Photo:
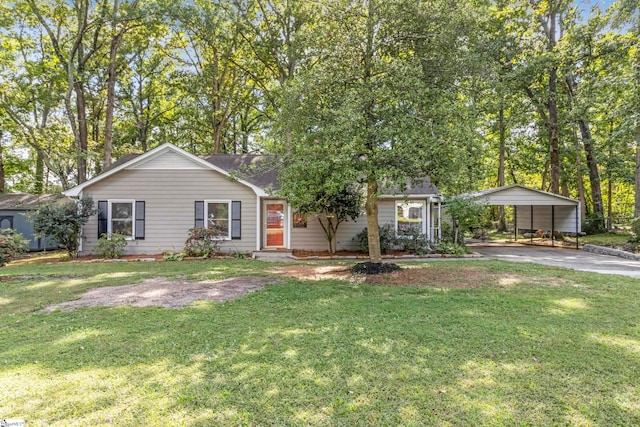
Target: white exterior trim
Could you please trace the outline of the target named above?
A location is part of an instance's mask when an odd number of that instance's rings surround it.
[[[131,204],[132,210],[132,214],[131,218],[132,224],[132,232],[131,236],[126,236],[126,240],[130,241],[135,240],[136,232],[135,228],[136,218],[136,200],[132,199],[107,199],[108,204],[107,215],[107,235],[109,236],[113,234],[112,225],[112,203],[122,203]]]
[[[423,234],[427,234],[429,228],[427,222],[428,222],[427,209],[428,204],[426,200],[421,199],[419,200],[412,200],[413,204],[414,203],[418,202],[422,204],[422,218],[421,231]],[[408,204],[403,200],[396,200],[394,207],[394,220],[396,237],[398,234],[398,217],[397,210],[398,206]]]
[[[232,240],[231,234],[232,220],[232,200],[224,200],[214,199],[212,200],[204,200],[204,227],[207,228],[209,227],[208,218],[208,204],[211,203],[223,204],[227,204],[228,208],[228,219],[227,217],[228,225],[228,236],[222,237],[217,238],[217,240]]]
[[[83,189],[100,181],[120,171],[140,164],[167,151],[172,151],[202,166],[207,169],[215,171],[231,179],[230,173],[200,158],[181,149],[170,143],[166,143],[114,168],[95,177],[77,186],[63,192],[62,194],[72,197],[76,197],[80,195]],[[244,180],[238,179],[236,181],[250,188],[259,196],[266,196],[267,194],[264,190]]]

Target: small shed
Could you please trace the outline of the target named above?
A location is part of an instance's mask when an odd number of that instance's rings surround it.
[[[471,198],[481,204],[493,206],[514,206],[514,237],[516,241],[518,229],[527,230],[543,230],[551,232],[552,244],[555,238],[555,232],[558,231],[576,236],[576,247],[578,243],[578,236],[581,230],[580,209],[580,202],[574,199],[516,184],[464,194],[462,197]]]
[[[42,204],[56,202],[71,199],[61,194],[46,194],[42,195],[20,194],[0,194],[0,228],[4,229],[9,228],[13,229],[29,241],[29,247],[31,251],[38,251],[48,249],[57,249],[59,245],[55,242],[48,238],[35,237],[31,220],[28,214],[38,209]]]

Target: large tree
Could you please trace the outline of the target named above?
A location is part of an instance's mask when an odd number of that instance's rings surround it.
[[[449,2],[417,3],[369,0],[356,2],[333,1],[325,10],[326,25],[322,29],[322,39],[330,42],[330,49],[321,50],[315,67],[298,76],[283,99],[284,110],[280,122],[283,134],[292,136],[292,144],[303,144],[313,152],[314,143],[321,147],[326,160],[342,170],[335,185],[358,183],[364,189],[370,262],[381,263],[378,223],[378,198],[384,189],[400,191],[413,180],[428,175],[438,178],[454,156],[459,127],[454,124],[461,76],[456,47],[464,48],[470,23],[463,21],[467,13]],[[291,161],[309,165],[320,157],[289,155],[286,143],[280,150]]]

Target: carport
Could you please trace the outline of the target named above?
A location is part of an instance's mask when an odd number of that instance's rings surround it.
[[[507,186],[499,187],[465,194],[460,197],[472,199],[481,204],[491,206],[514,206],[514,240],[518,240],[518,229],[539,230],[550,231],[552,246],[555,246],[555,232],[557,231],[575,234],[577,249],[579,244],[579,233],[581,229],[580,218],[580,201],[520,185],[514,184]]]

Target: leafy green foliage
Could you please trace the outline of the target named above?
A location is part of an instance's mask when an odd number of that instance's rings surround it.
[[[404,231],[403,235],[397,237],[396,244],[399,249],[406,252],[419,255],[424,255],[429,253],[432,251],[431,244],[426,234],[422,233],[421,230],[416,227],[410,227]]]
[[[435,248],[435,252],[442,254],[459,255],[463,255],[467,253],[467,251],[463,245],[458,244],[450,242],[439,242]]]
[[[222,238],[225,234],[214,227],[197,227],[189,229],[188,233],[189,235],[182,250],[186,256],[208,258],[218,252],[220,244],[222,243]]]
[[[82,198],[77,201],[59,202],[55,202],[43,205],[33,214],[33,227],[35,232],[43,236],[50,236],[64,248],[66,249],[70,258],[76,258],[78,253],[80,234],[82,228],[91,216],[95,214],[94,203],[93,199],[87,196]]]
[[[22,235],[11,229],[2,229],[0,232],[0,267],[15,259],[17,255],[28,252],[29,248],[28,241],[24,239]]]
[[[456,244],[464,245],[464,233],[470,231],[475,231],[483,226],[487,207],[470,198],[454,197],[446,201],[446,213],[451,217],[453,224],[453,243]]]
[[[107,259],[119,258],[125,254],[126,247],[128,242],[125,235],[118,233],[113,233],[109,235],[105,233],[99,239],[93,250],[95,254]]]
[[[162,256],[163,261],[182,261],[184,258],[185,254],[180,252],[177,253],[172,251],[166,251],[164,252],[163,253],[163,258]]]
[[[335,241],[339,225],[346,220],[350,219],[355,221],[361,214],[362,208],[362,193],[352,186],[347,186],[335,192],[329,192],[321,187],[311,185],[304,192],[303,201],[296,197],[292,203],[299,213],[316,215],[328,241],[330,254],[336,251]]]
[[[392,250],[395,247],[396,243],[395,227],[391,224],[385,224],[379,227],[380,245],[381,253],[385,254]],[[362,231],[355,236],[355,240],[357,240],[359,244],[360,250],[365,253],[369,253],[368,238],[368,231],[366,226]]]

